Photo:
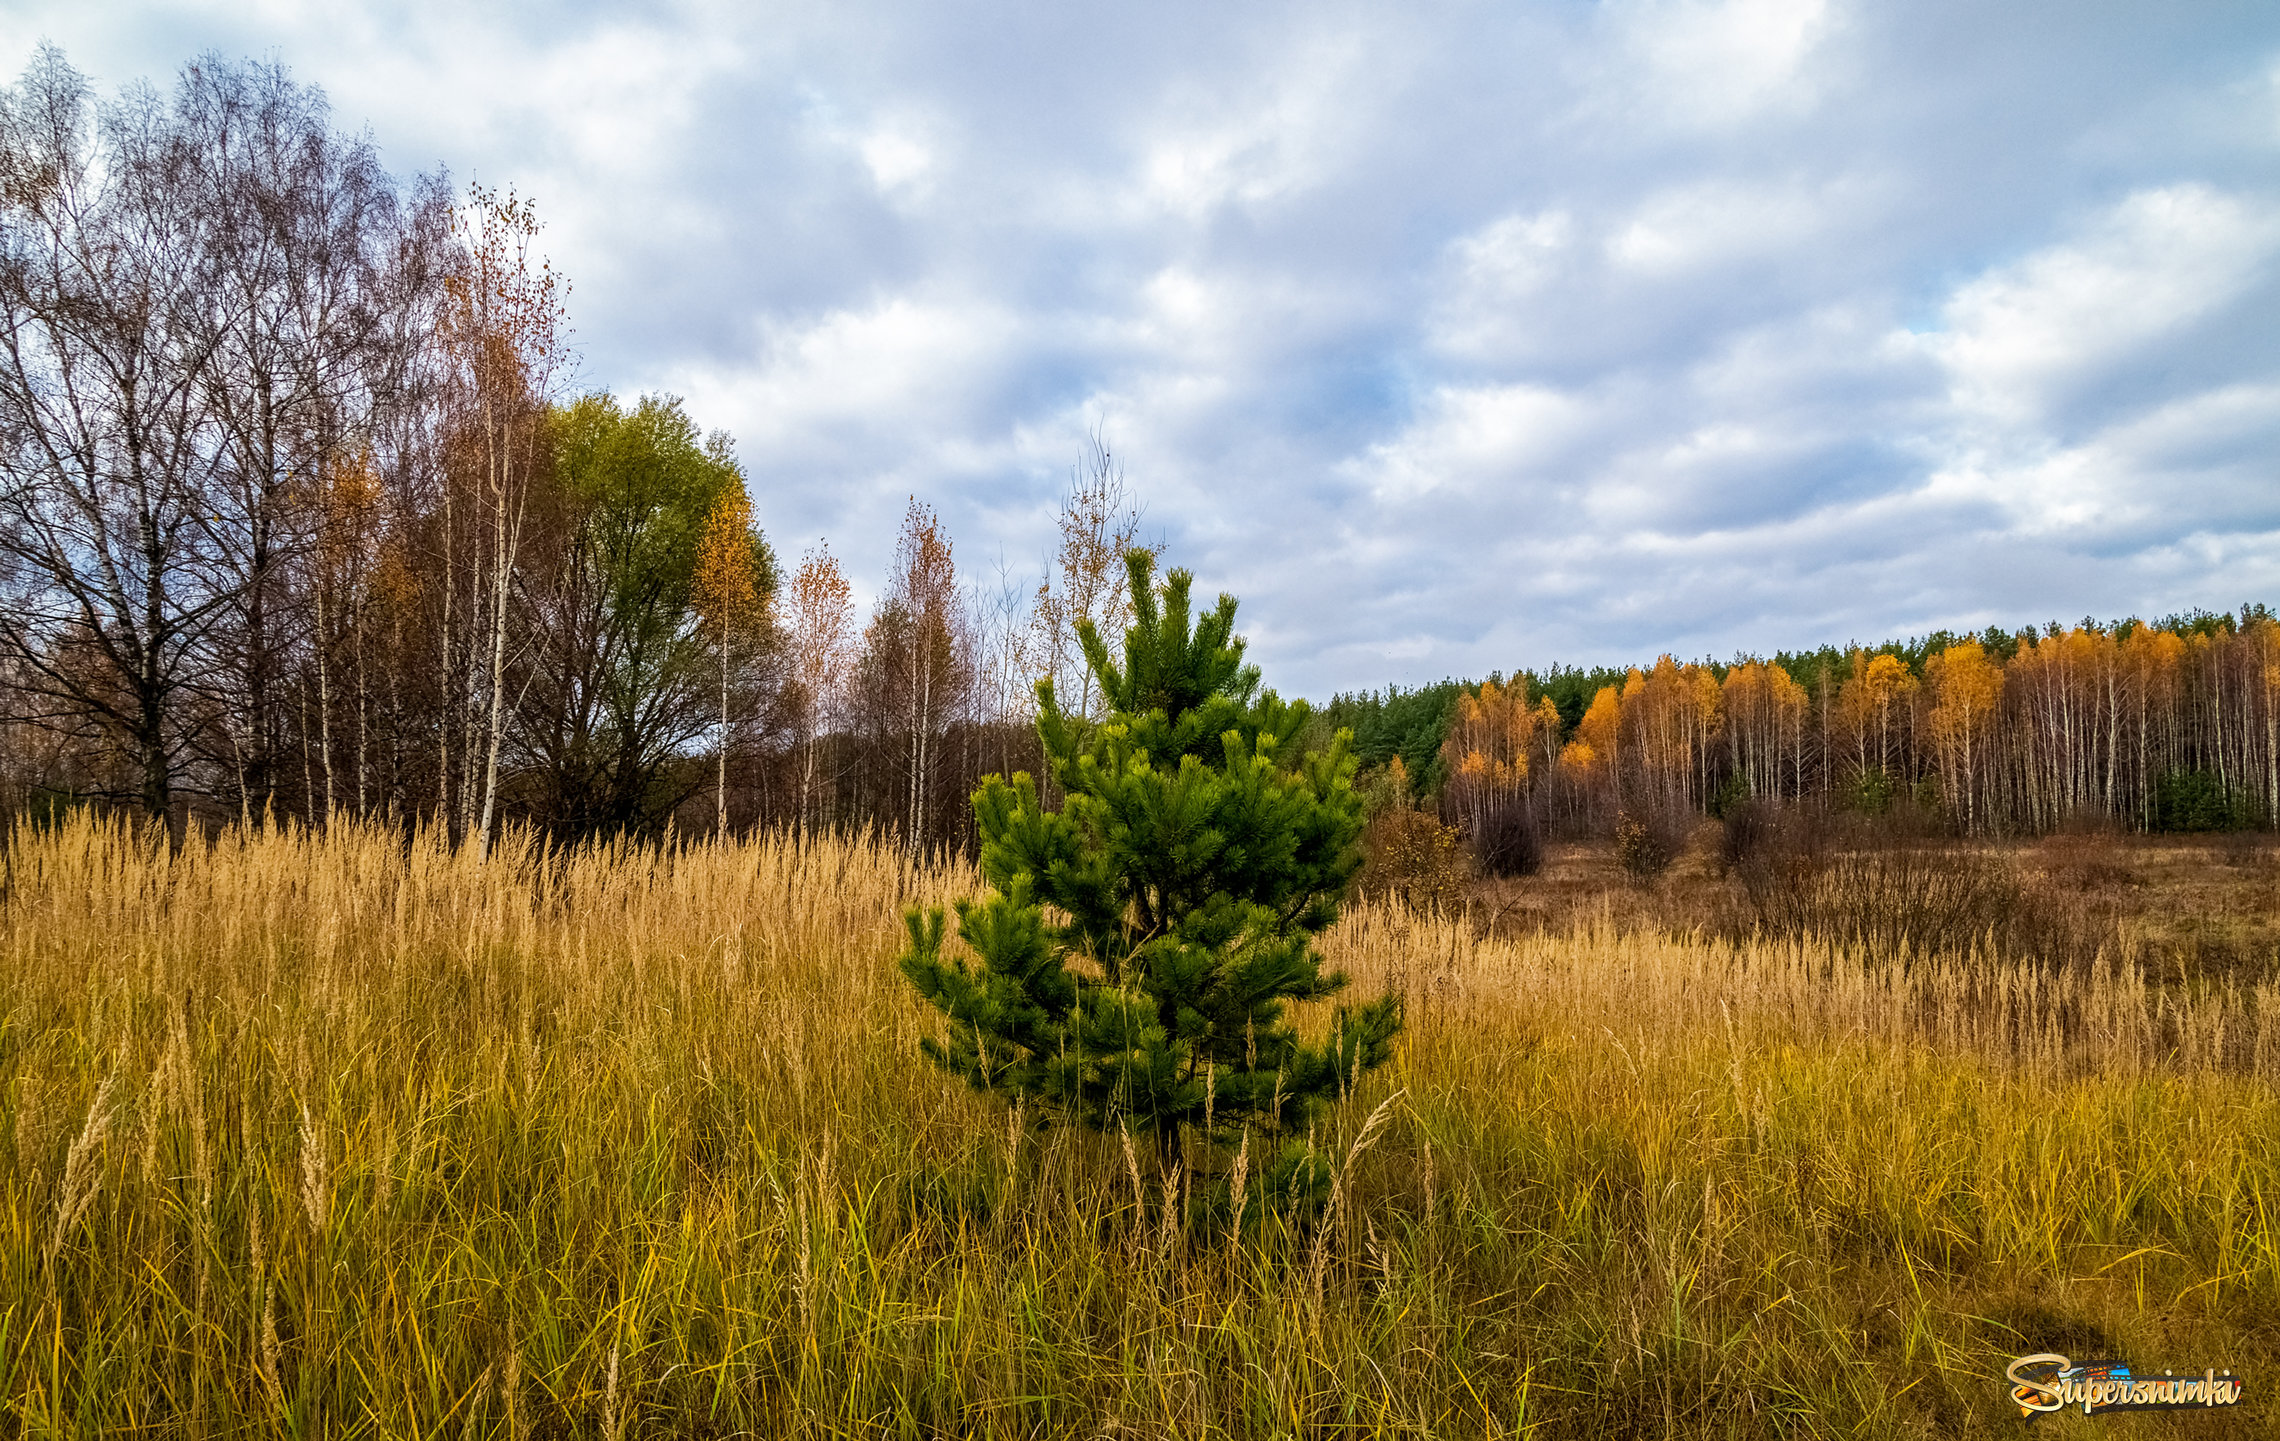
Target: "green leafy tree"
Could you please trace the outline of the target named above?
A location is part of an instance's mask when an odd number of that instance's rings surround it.
[[[941,1039],[923,1042],[927,1055],[980,1089],[1037,1101],[1091,1127],[1153,1137],[1166,1172],[1180,1164],[1184,1136],[1222,1147],[1248,1126],[1292,1134],[1388,1056],[1399,1022],[1398,997],[1337,1009],[1321,1044],[1306,1043],[1286,1017],[1289,1003],[1332,997],[1348,979],[1325,969],[1312,940],[1330,924],[1356,867],[1363,813],[1346,731],[1309,755],[1296,742],[1310,711],[1264,690],[1233,631],[1236,601],[1226,595],[1200,620],[1190,613],[1190,573],[1175,568],[1157,588],[1151,555],[1127,554],[1135,616],[1118,665],[1092,625],[1080,627],[1080,643],[1108,712],[1098,725],[1065,714],[1049,679],[1039,684],[1039,733],[1064,805],[1047,812],[1031,776],[990,777],[974,797],[988,897],[958,903],[959,933],[978,963],[946,954],[943,913],[911,911],[903,972],[948,1021]],[[1269,1188],[1314,1165],[1294,1139],[1266,1178]]]
[[[676,399],[645,397],[629,409],[607,394],[585,396],[552,415],[555,485],[552,502],[536,520],[543,540],[525,566],[532,642],[519,710],[520,768],[535,791],[533,808],[568,836],[656,831],[707,777],[688,755],[720,720],[726,650],[718,643],[724,549],[736,549],[744,633],[734,650],[748,668],[760,659],[765,611],[776,584],[774,554],[740,509],[745,483],[724,435],[703,436]],[[732,515],[727,535],[715,524],[725,501]],[[704,624],[709,604],[717,624]]]

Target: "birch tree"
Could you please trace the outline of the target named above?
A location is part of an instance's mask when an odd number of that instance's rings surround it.
[[[13,666],[40,722],[92,728],[117,743],[133,775],[113,791],[155,819],[173,819],[176,777],[194,724],[184,703],[202,682],[202,650],[229,595],[203,528],[213,476],[213,436],[200,403],[213,348],[192,317],[206,258],[195,192],[181,181],[184,157],[162,104],[147,88],[103,108],[57,50],[43,45],[19,84],[0,101],[0,554],[8,582],[0,612],[0,652]]]
[[[913,498],[905,512],[888,589],[873,631],[879,659],[894,672],[906,753],[907,807],[904,824],[913,843],[924,839],[944,721],[963,703],[970,675],[960,643],[962,626],[951,540],[934,511]]]
[[[791,583],[784,613],[797,757],[797,819],[803,832],[813,823],[822,743],[850,663],[854,615],[852,590],[827,546],[821,545],[804,555]]]
[[[732,729],[731,686],[734,653],[740,640],[747,640],[763,621],[759,566],[756,560],[749,498],[741,483],[723,491],[708,514],[697,552],[694,591],[697,607],[712,629],[719,660],[719,733],[716,780],[716,835],[727,833],[727,771]]]
[[[457,475],[446,482],[443,664],[447,686],[457,664],[467,677],[457,688],[465,698],[458,833],[485,848],[497,809],[500,753],[509,703],[506,678],[516,568],[533,484],[547,462],[546,404],[566,355],[565,284],[531,249],[540,225],[531,201],[476,185],[457,224],[464,257],[457,272],[446,277],[440,330],[450,358]],[[455,563],[468,566],[466,636],[454,653],[450,607]],[[473,539],[462,558],[454,539],[455,518]],[[473,513],[454,518],[454,504]]]
[[[308,629],[313,616],[284,593],[330,516],[329,464],[369,449],[381,411],[399,399],[404,345],[422,343],[420,315],[430,306],[434,259],[415,253],[437,239],[432,215],[444,199],[433,185],[400,195],[368,140],[335,133],[322,92],[295,84],[281,64],[233,64],[207,57],[185,68],[177,88],[173,124],[181,157],[181,180],[202,221],[203,277],[187,313],[211,359],[202,371],[198,402],[213,426],[217,465],[205,522],[208,539],[229,566],[231,604],[218,658],[232,673],[228,723],[252,810],[266,805],[275,792],[287,713],[281,695],[296,645],[326,643]]]
[[[1069,714],[1083,721],[1098,720],[1103,702],[1094,677],[1084,663],[1078,637],[1087,622],[1105,634],[1117,634],[1131,621],[1133,601],[1124,557],[1136,548],[1157,559],[1163,548],[1139,544],[1143,510],[1126,485],[1124,470],[1098,431],[1090,435],[1059,506],[1056,547],[1046,580],[1039,587],[1032,610],[1038,638],[1033,650],[1034,662],[1053,677]]]

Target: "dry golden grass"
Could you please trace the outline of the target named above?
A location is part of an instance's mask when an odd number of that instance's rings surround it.
[[[224,836],[174,856],[79,819],[9,843],[0,944],[0,1401],[24,1433],[378,1435],[1973,1435],[2007,1423],[1997,1376],[2019,1351],[2117,1352],[2142,1367],[2229,1367],[2251,1379],[2239,1412],[2102,1421],[2103,1434],[2262,1435],[2279,1353],[2280,995],[2234,977],[2156,986],[2129,966],[2024,973],[1984,959],[1897,964],[1800,943],[1723,946],[1599,930],[1495,941],[1458,922],[1364,907],[1327,940],[1361,992],[1402,989],[1411,1023],[1396,1058],[1317,1140],[1341,1168],[1328,1224],[1231,1236],[1178,1210],[1121,1146],[1011,1117],[918,1059],[924,1015],[893,969],[901,907],[969,890],[972,873],[841,838],[543,854],[518,841],[477,860],[369,830]]]

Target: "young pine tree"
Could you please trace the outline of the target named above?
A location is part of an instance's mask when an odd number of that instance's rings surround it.
[[[975,797],[987,898],[957,903],[961,937],[979,963],[946,956],[943,913],[911,911],[903,972],[949,1020],[942,1039],[923,1042],[927,1055],[981,1090],[1032,1100],[1095,1128],[1153,1137],[1167,1174],[1180,1163],[1184,1135],[1218,1148],[1246,1129],[1299,1133],[1316,1110],[1386,1059],[1399,1024],[1398,997],[1337,1009],[1321,1045],[1306,1044],[1285,1017],[1288,1003],[1329,997],[1347,984],[1343,973],[1325,972],[1312,939],[1334,920],[1340,896],[1356,869],[1363,811],[1343,730],[1328,750],[1300,758],[1297,739],[1309,710],[1264,691],[1233,630],[1236,601],[1225,594],[1200,621],[1190,614],[1190,573],[1175,568],[1157,589],[1149,553],[1127,555],[1135,613],[1119,667],[1090,623],[1079,638],[1108,714],[1092,726],[1062,711],[1049,678],[1038,685],[1042,745],[1066,801],[1058,812],[1044,811],[1031,776],[990,777]],[[1270,1188],[1316,1169],[1294,1140],[1267,1178]]]

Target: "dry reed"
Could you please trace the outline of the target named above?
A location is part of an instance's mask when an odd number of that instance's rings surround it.
[[[516,837],[480,859],[368,828],[226,834],[175,853],[78,818],[9,841],[0,962],[0,1402],[24,1432],[357,1435],[1556,1435],[1971,1434],[1996,1422],[2002,1361],[2023,1350],[2111,1349],[2145,1366],[2261,1368],[2277,1357],[2280,1003],[2270,985],[2153,986],[2124,960],[2075,971],[2009,969],[1997,959],[1864,956],[1804,942],[1721,945],[1607,933],[1486,941],[1458,922],[1362,906],[1327,938],[1361,992],[1403,990],[1410,1023],[1396,1059],[1319,1136],[1337,1198],[1313,1229],[1224,1227],[1224,1189],[1258,1191],[1262,1136],[1196,1177],[1151,1176],[1124,1142],[1009,1118],[918,1059],[924,1017],[893,970],[900,908],[971,889],[971,872],[840,836],[553,852]],[[2255,1390],[2239,1413],[2193,1418],[2195,1436],[2252,1434],[2265,1416]]]

